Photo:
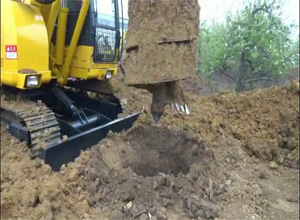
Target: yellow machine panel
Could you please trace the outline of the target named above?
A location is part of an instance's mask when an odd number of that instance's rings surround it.
[[[73,59],[71,67],[70,75],[68,76],[84,79],[96,79],[103,80],[108,71],[110,71],[111,72],[113,76],[117,74],[117,60],[113,63],[105,63],[97,64],[93,62],[93,58],[92,56],[94,48],[89,46],[78,46],[74,56]]]
[[[33,6],[24,4],[20,2],[6,0],[1,2],[1,84],[12,86],[22,89],[26,88],[26,77],[32,75],[39,75],[40,81],[38,87],[42,84],[50,82],[51,78],[51,73],[49,69],[49,51],[47,33],[43,18],[38,10]]]
[[[38,75],[38,84],[29,88],[38,88],[44,84],[50,83],[51,79],[56,79],[60,85],[65,85],[70,77],[86,80],[91,79],[105,80],[108,73],[112,77],[117,73],[118,53],[118,48],[116,52],[116,59],[111,63],[94,63],[93,58],[94,46],[77,45],[77,44],[90,2],[89,0],[84,1],[80,13],[76,27],[72,39],[71,45],[66,46],[65,43],[67,24],[68,8],[60,6],[61,1],[57,0],[51,5],[42,5],[32,0],[21,1],[3,0],[1,10],[1,84],[23,89],[27,89],[27,76]],[[54,33],[54,26],[57,17],[58,21],[56,35],[52,36],[57,39],[55,44],[51,43],[52,34]]]

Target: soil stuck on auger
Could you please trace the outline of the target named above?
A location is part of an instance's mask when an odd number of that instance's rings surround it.
[[[123,58],[122,70],[125,75],[125,83],[131,86],[146,89],[153,94],[151,112],[155,121],[158,122],[164,111],[165,105],[170,104],[176,111],[182,111],[189,114],[189,110],[186,103],[179,81],[185,79],[194,74],[196,70],[197,46],[197,39],[199,32],[199,17],[200,7],[196,0],[183,1],[179,0],[171,0],[163,1],[155,0],[151,1],[133,0],[129,2],[129,22],[128,31],[126,35],[125,55]]]

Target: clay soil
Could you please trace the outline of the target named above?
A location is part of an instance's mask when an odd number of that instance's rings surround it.
[[[178,43],[156,44],[146,45],[140,46],[134,50],[129,51],[124,61],[125,83],[129,85],[152,84],[161,82],[165,82],[184,79],[191,75],[195,75],[196,58],[196,51],[197,45],[196,40],[186,43]]]
[[[130,20],[126,37],[126,49],[141,45],[155,44],[163,42],[170,42],[197,39],[199,31],[199,19],[200,7],[196,0],[153,0],[149,1],[139,0],[135,0],[129,2],[129,16]]]
[[[200,7],[196,0],[153,0],[149,1],[139,0],[135,0],[129,2],[129,19],[128,30],[126,36],[125,48],[126,54],[123,58],[122,69],[125,75],[125,83],[128,85],[145,85],[180,80],[196,74],[197,56],[197,42],[199,31],[199,19]]]
[[[152,125],[151,114],[143,113],[133,127],[126,132],[116,134],[110,133],[107,138],[80,155],[75,162],[65,165],[59,173],[52,172],[50,167],[38,159],[30,160],[29,151],[26,145],[13,138],[2,125],[1,132],[1,220],[107,220],[128,220],[137,219],[180,220],[184,219],[255,220],[295,220],[299,218],[299,87],[289,86],[281,88],[277,87],[240,94],[228,93],[203,97],[188,91],[190,115],[184,115],[167,109],[160,126]],[[117,93],[125,99],[124,104],[127,108],[125,114],[141,110],[143,104],[147,104],[151,98],[147,91],[126,87],[121,81],[111,81]],[[184,87],[189,85],[187,81]],[[189,91],[199,90],[196,88]]]

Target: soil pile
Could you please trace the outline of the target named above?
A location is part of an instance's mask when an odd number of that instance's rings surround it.
[[[72,219],[80,219],[88,213],[89,207],[84,199],[87,195],[75,186],[70,184],[68,180],[73,173],[63,176],[59,173],[54,173],[49,166],[44,164],[41,160],[37,159],[33,160],[30,159],[30,150],[25,144],[10,136],[6,131],[4,126],[1,126],[1,219],[10,220],[48,220],[55,219],[59,220]]]
[[[232,137],[240,141],[247,150],[252,154],[264,160],[270,161],[275,160],[279,163],[296,168],[300,165],[298,157],[299,151],[299,89],[295,88],[292,84],[284,88],[274,87],[267,89],[237,94],[231,92],[218,95],[204,96],[206,97],[191,96],[189,101],[192,114],[188,116],[169,111],[165,113],[165,117],[162,118],[162,125],[174,127],[178,129],[186,129],[198,133],[207,141],[207,145],[212,146],[218,146],[223,138],[227,138]]]

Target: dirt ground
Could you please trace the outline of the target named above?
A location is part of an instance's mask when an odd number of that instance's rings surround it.
[[[50,167],[38,159],[30,160],[28,148],[13,137],[1,125],[1,220],[107,220],[144,220],[148,219],[157,220],[207,219],[226,220],[295,220],[299,218],[299,87],[289,86],[281,88],[277,87],[240,94],[226,92],[218,95],[202,96],[197,95],[198,88],[190,88],[188,93],[191,116],[167,110],[159,126],[152,125],[151,114],[142,114],[133,127],[126,132],[115,134],[111,133],[107,138],[80,155],[75,162],[63,167],[61,171],[57,173],[51,171]],[[143,104],[147,104],[151,98],[147,91],[125,87],[121,81],[111,81],[116,91],[123,97],[126,108],[125,115],[141,109]],[[183,88],[196,87],[196,83],[190,84],[188,79],[184,84]]]

